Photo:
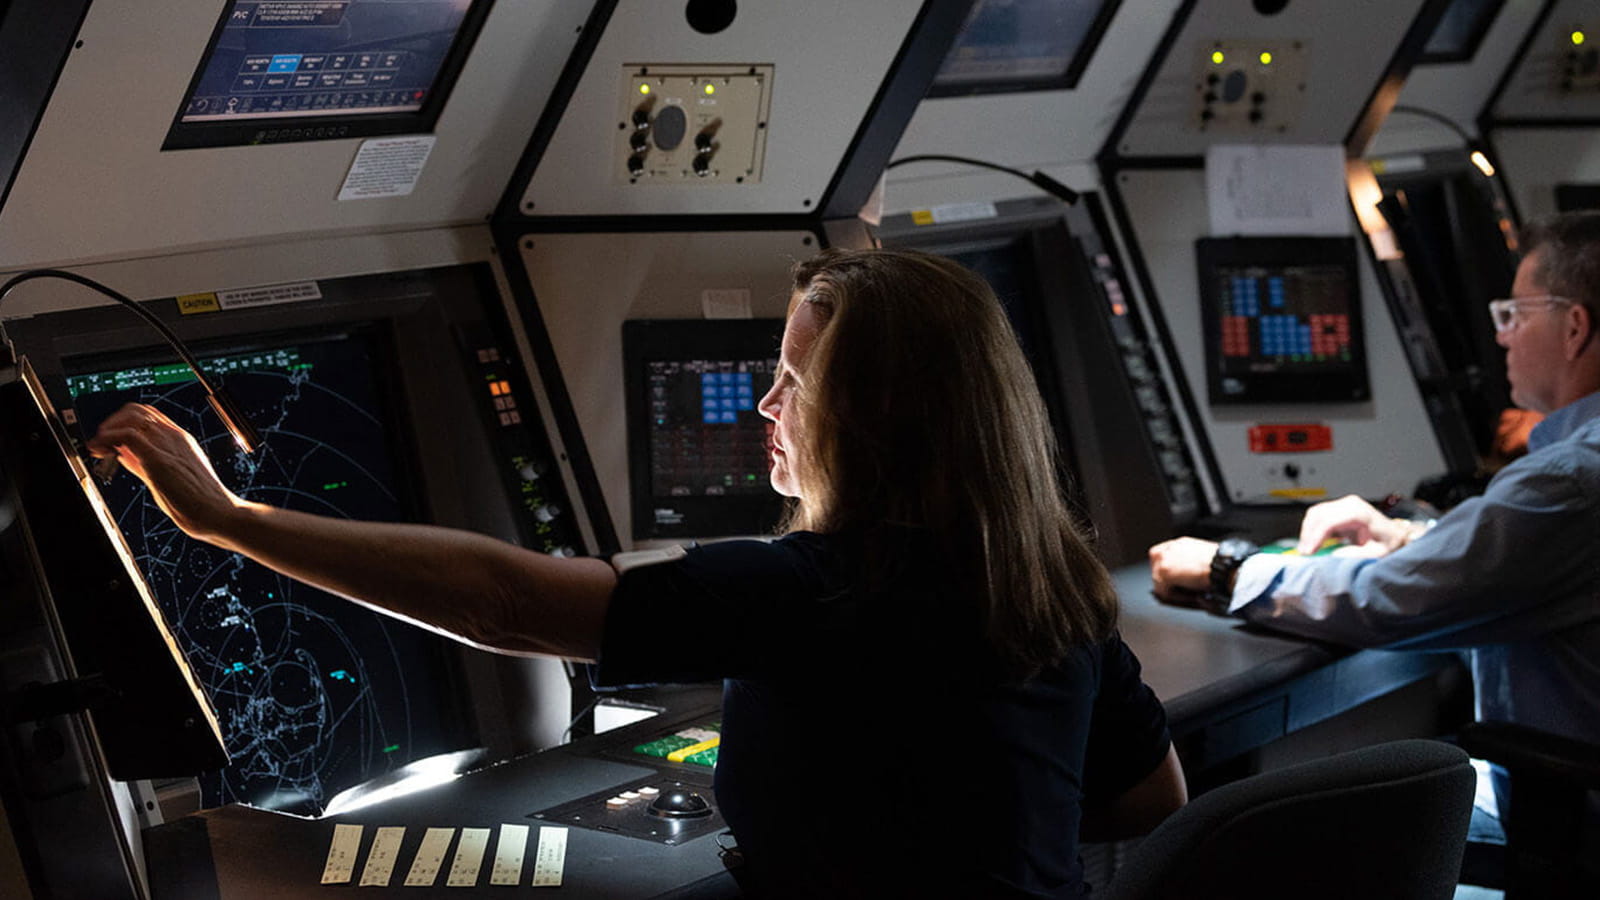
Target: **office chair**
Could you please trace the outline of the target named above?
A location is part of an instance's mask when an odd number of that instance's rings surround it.
[[[1225,897],[1235,900],[1297,898],[1449,898],[1453,895],[1471,815],[1475,778],[1467,754],[1455,746],[1427,740],[1405,740],[1360,749],[1242,779],[1205,793],[1171,816],[1136,847],[1118,868],[1104,896],[1113,900],[1170,900]]]
[[[1474,756],[1500,765],[1510,774],[1511,798],[1502,823],[1507,840],[1503,849],[1494,845],[1468,844],[1462,882],[1505,889],[1505,900],[1559,900],[1600,897],[1600,862],[1591,859],[1585,868],[1585,841],[1600,841],[1600,836],[1588,831],[1588,791],[1600,790],[1600,746],[1501,721],[1465,725],[1459,736],[1460,745]]]

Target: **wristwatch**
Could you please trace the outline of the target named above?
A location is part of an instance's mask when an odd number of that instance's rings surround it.
[[[1207,610],[1218,615],[1225,615],[1232,598],[1234,579],[1239,568],[1246,559],[1260,550],[1259,546],[1243,538],[1231,537],[1220,541],[1210,564],[1209,577],[1209,589],[1204,600]]]

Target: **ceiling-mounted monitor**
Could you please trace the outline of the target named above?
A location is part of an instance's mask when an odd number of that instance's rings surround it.
[[[1465,62],[1472,58],[1498,13],[1504,4],[1504,0],[1452,0],[1434,29],[1419,60],[1423,63]]]
[[[229,0],[170,128],[163,150],[431,132],[493,0]]]
[[[1370,398],[1359,297],[1359,281],[1354,241],[1347,237],[1267,237],[1253,238],[1201,239],[1196,244],[1210,404],[1362,402]]]
[[[1069,89],[1075,87],[1121,0],[978,0],[934,80],[928,96],[936,97],[1001,92]]]

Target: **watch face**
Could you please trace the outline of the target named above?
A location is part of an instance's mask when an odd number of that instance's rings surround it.
[[[1258,547],[1250,541],[1238,538],[1227,538],[1220,542],[1211,563],[1209,581],[1212,600],[1223,603],[1231,596],[1235,573],[1246,558],[1258,551]]]
[[[1259,548],[1250,541],[1239,538],[1228,538],[1219,543],[1217,555],[1233,561],[1235,566],[1245,558],[1257,552]]]

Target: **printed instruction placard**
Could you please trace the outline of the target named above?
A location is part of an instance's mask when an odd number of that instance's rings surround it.
[[[1344,148],[1337,145],[1213,145],[1206,153],[1206,182],[1212,237],[1272,235],[1345,235],[1351,233],[1351,212],[1346,185]]]
[[[340,201],[410,195],[437,140],[435,135],[420,135],[369,139],[362,143],[348,172],[338,197]]]

